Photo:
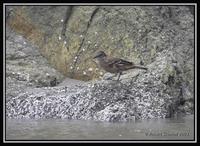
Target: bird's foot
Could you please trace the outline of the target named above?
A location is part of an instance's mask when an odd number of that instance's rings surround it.
[[[121,82],[121,79],[116,80],[118,79],[114,79],[111,77],[105,80],[116,82],[116,83]]]
[[[105,77],[104,80],[107,80],[119,82],[122,80],[120,79],[115,79],[117,78],[112,76],[110,77]]]
[[[103,78],[106,80],[113,80],[113,77],[105,77],[107,78]]]

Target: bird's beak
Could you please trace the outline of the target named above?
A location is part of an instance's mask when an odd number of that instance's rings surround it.
[[[94,56],[93,59],[96,59],[97,57],[98,56]]]

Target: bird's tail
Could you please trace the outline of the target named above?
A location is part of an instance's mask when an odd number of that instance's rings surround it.
[[[135,69],[135,68],[147,70],[149,68],[147,68],[143,66],[142,66],[135,65],[131,67],[131,69]]]

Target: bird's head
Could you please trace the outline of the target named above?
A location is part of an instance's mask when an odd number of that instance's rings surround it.
[[[106,52],[100,51],[99,50],[93,58],[94,59],[98,59],[103,58],[107,56],[105,53]]]

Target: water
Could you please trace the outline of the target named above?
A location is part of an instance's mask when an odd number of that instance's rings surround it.
[[[105,122],[87,121],[71,120],[55,119],[41,119],[37,120],[17,119],[6,119],[6,140],[192,140],[194,137],[194,116],[187,116],[187,117],[172,119],[158,119],[144,120],[136,122],[122,123],[113,123]]]

